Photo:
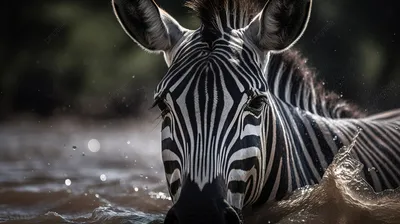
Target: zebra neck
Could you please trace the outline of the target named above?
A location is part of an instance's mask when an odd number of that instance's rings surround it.
[[[266,122],[267,132],[273,134],[268,134],[266,141],[267,164],[270,164],[266,170],[266,180],[263,191],[256,205],[264,203],[265,201],[280,200],[295,189],[308,185],[319,183],[327,167],[332,161],[334,156],[343,144],[342,140],[336,133],[335,124],[335,120],[323,117],[303,110],[286,103],[272,95],[270,98],[270,102],[271,111]]]
[[[342,96],[325,90],[324,82],[316,82],[315,74],[306,63],[306,61],[297,51],[289,50],[281,54],[273,54],[270,58],[266,73],[266,75],[271,92],[277,97],[283,101],[293,106],[309,112],[329,118],[357,118],[366,116],[356,106],[349,103],[342,99]]]
[[[302,187],[319,183],[326,170],[333,160],[339,149],[350,144],[358,134],[355,146],[352,152],[352,156],[365,165],[363,172],[367,177],[367,181],[378,190],[396,187],[400,185],[400,173],[394,165],[379,165],[383,164],[395,164],[400,158],[398,138],[400,140],[400,110],[385,113],[360,119],[352,118],[345,118],[341,119],[324,117],[299,108],[285,102],[273,94],[269,95],[270,108],[265,124],[267,135],[266,144],[266,162],[268,166],[266,170],[264,187],[254,206],[261,205],[267,201],[280,200],[296,189]],[[369,167],[374,167],[381,172],[370,174]],[[378,140],[381,138],[386,141]]]

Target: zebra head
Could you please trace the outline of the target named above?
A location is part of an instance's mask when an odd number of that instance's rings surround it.
[[[190,0],[188,5],[198,13],[202,21],[201,27],[196,30],[185,29],[171,16],[161,9],[151,0],[113,0],[112,4],[116,15],[125,32],[140,46],[147,51],[163,53],[169,70],[156,89],[155,104],[160,108],[162,115],[162,155],[168,187],[174,203],[164,223],[242,223],[241,213],[242,207],[255,203],[262,193],[266,181],[268,161],[268,153],[275,138],[271,112],[270,97],[266,71],[270,53],[278,53],[287,49],[299,39],[307,24],[311,8],[311,0],[269,0],[264,7],[258,7],[254,0]]]

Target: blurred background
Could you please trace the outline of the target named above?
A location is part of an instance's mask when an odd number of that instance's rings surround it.
[[[160,152],[160,136],[159,113],[157,109],[150,110],[155,87],[167,70],[161,55],[149,54],[143,51],[126,35],[114,16],[109,0],[40,0],[36,1],[1,1],[0,16],[0,223],[115,223],[123,223],[127,220],[140,220],[144,223],[161,217],[171,204],[166,187]],[[319,79],[324,81],[327,88],[334,91],[372,113],[400,107],[400,7],[395,0],[381,1],[315,0],[311,20],[303,37],[295,46],[308,60],[309,65],[316,69]],[[158,4],[172,15],[185,27],[196,30],[200,22],[189,9],[183,7],[184,0],[157,0]],[[27,222],[10,222],[23,219]],[[148,212],[157,216],[147,215],[142,212]]]
[[[162,56],[147,54],[137,47],[123,31],[112,12],[110,1],[88,0],[84,1],[72,0],[43,0],[39,1],[3,1],[0,10],[2,33],[0,37],[0,120],[31,118],[77,117],[91,120],[104,119],[125,119],[148,114],[153,95],[154,88],[167,69]],[[325,81],[327,88],[335,91],[364,108],[371,113],[400,107],[400,26],[398,22],[400,18],[400,7],[395,0],[378,1],[315,0],[310,24],[303,37],[294,47],[302,51],[312,67],[316,68],[319,78]],[[184,0],[158,0],[157,3],[171,14],[187,28],[196,29],[199,22],[192,12],[183,6]]]

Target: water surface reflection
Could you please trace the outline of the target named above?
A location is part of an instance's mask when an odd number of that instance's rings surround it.
[[[137,224],[162,223],[163,216],[171,204],[164,181],[163,169],[159,150],[160,128],[156,121],[88,122],[68,119],[68,120],[49,122],[10,122],[0,126],[0,223],[133,223]],[[258,211],[253,211],[249,223],[400,223],[400,191],[396,190],[375,194],[358,174],[362,165],[350,156],[348,147],[341,152],[327,171],[321,184],[298,190],[286,200],[269,205]]]

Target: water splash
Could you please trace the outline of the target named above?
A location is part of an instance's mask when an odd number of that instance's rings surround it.
[[[92,152],[97,152],[99,151],[101,146],[99,141],[96,139],[91,139],[88,143],[88,149]]]
[[[66,179],[65,181],[65,185],[68,186],[72,185],[71,184],[71,180],[70,179]]]
[[[104,182],[105,181],[107,180],[107,176],[105,174],[101,174],[100,176],[100,180]]]
[[[162,163],[159,152],[159,130],[148,124],[128,123],[114,124],[106,129],[70,122],[60,124],[52,123],[54,130],[40,129],[27,131],[25,127],[36,127],[32,125],[11,125],[0,129],[0,141],[4,147],[0,161],[0,223],[40,223],[44,224],[65,223],[99,224],[116,223],[154,224],[162,222],[165,213],[172,204],[168,197]],[[267,205],[250,216],[247,224],[282,223],[400,223],[400,190],[387,191],[380,193],[375,193],[359,174],[362,164],[352,157],[351,153],[355,140],[352,145],[342,148],[324,175],[320,184],[299,189],[285,200]],[[94,153],[81,153],[93,135],[101,144],[101,151]],[[102,174],[106,174],[107,181],[103,182],[98,178]],[[370,172],[378,172],[375,167],[370,167]],[[34,154],[30,149],[36,149]]]
[[[264,207],[253,212],[250,216],[250,223],[278,223],[282,224],[297,223],[307,223],[311,224],[328,223],[341,223],[345,224],[349,223],[388,223],[400,223],[400,189],[394,190],[388,190],[378,193],[374,192],[372,188],[362,177],[360,173],[364,166],[352,156],[351,152],[356,142],[357,134],[350,145],[342,148],[335,157],[333,163],[328,167],[319,185],[307,186],[297,190],[287,199],[277,202],[269,204]]]

